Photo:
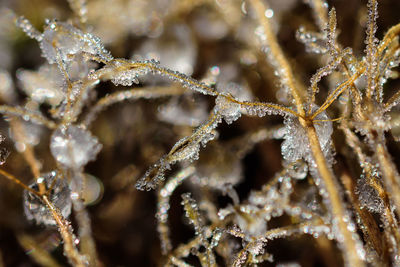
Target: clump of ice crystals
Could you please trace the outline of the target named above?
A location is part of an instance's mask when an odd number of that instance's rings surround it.
[[[289,162],[293,162],[303,158],[308,162],[313,162],[312,156],[310,152],[310,145],[308,139],[307,134],[305,130],[300,123],[297,117],[291,116],[287,116],[284,121],[285,127],[284,141],[281,146],[281,152],[285,160]],[[328,156],[330,152],[331,139],[332,131],[333,131],[332,124],[326,112],[324,111],[317,115],[314,120],[314,124],[321,148],[324,154],[324,155]],[[313,109],[317,109],[315,106]]]
[[[105,69],[111,70],[111,82],[117,86],[119,85],[126,86],[131,86],[134,84],[139,84],[139,77],[155,71],[150,68],[153,67],[159,67],[159,62],[154,60],[134,61],[120,59],[107,65]],[[139,64],[134,67],[130,64]],[[142,64],[144,66],[138,66]]]
[[[39,183],[43,183],[46,189],[49,190],[48,198],[51,203],[57,208],[64,218],[68,217],[71,212],[71,205],[70,190],[65,180],[57,176],[57,172],[54,171],[44,174],[33,183],[28,186],[36,191],[39,191]],[[52,225],[56,225],[56,222],[53,217],[51,212],[45,204],[35,195],[27,190],[24,190],[24,210],[26,217],[30,220],[35,220],[39,224]]]
[[[229,100],[226,95],[219,95],[216,99],[216,109],[222,116],[228,125],[240,118],[241,116],[240,104],[235,103],[230,101]]]
[[[44,31],[40,45],[43,55],[48,61],[51,64],[56,63],[60,59],[66,62],[73,60],[71,56],[82,52],[94,55],[105,61],[109,61],[113,58],[108,51],[103,46],[99,38],[89,33],[84,33],[70,24],[65,22],[50,21]]]
[[[381,213],[384,209],[384,204],[382,200],[379,196],[376,190],[367,183],[365,175],[364,174],[358,179],[357,183],[356,192],[362,208],[365,208],[374,213]]]
[[[50,146],[51,152],[54,157],[57,161],[65,166],[70,168],[77,169],[83,166],[88,162],[94,159],[103,146],[99,143],[97,138],[91,135],[91,133],[85,129],[72,125],[68,126],[62,126],[52,133]]]
[[[3,165],[6,161],[10,153],[10,151],[4,147],[0,148],[0,165]],[[4,136],[0,134],[0,143],[2,143],[5,139],[5,137]]]
[[[254,98],[250,90],[249,89],[238,84],[233,82],[223,81],[221,75],[218,77],[219,79],[217,86],[217,90],[222,93],[227,93],[233,96],[236,100],[243,101],[250,101]],[[221,72],[228,72],[229,67],[225,66],[225,70],[221,68]]]
[[[59,89],[63,84],[63,79],[61,74],[57,68],[51,65],[45,64],[36,71],[24,70],[18,70],[17,75],[18,80],[20,81],[21,87],[28,96],[35,101],[39,103],[43,103],[45,102],[53,106],[57,106],[64,98],[63,92]]]
[[[226,122],[226,123],[230,124],[240,118],[242,113],[242,109],[241,104],[231,101],[231,99],[242,102],[245,101],[250,101],[254,98],[250,91],[236,83],[223,81],[217,84],[217,90],[221,93],[216,99],[216,109],[222,116]]]

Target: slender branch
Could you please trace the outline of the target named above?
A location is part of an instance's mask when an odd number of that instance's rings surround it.
[[[351,201],[353,209],[358,215],[360,219],[360,228],[364,234],[364,238],[370,246],[374,249],[381,258],[382,261],[387,257],[386,252],[386,247],[383,239],[381,235],[380,230],[373,217],[366,209],[362,209],[356,194],[356,187],[354,181],[346,171],[340,177],[341,180],[346,189],[346,193]]]
[[[39,199],[47,206],[58,226],[59,231],[63,239],[64,243],[64,251],[71,264],[78,267],[85,267],[86,265],[84,256],[80,254],[78,250],[76,249],[75,240],[70,223],[63,217],[59,211],[48,199],[46,195],[43,195],[22,183],[19,179],[5,171],[0,168],[0,174],[20,186],[34,195]]]
[[[46,118],[42,115],[38,113],[33,113],[33,112],[21,107],[15,106],[0,105],[0,114],[17,116],[22,118],[25,120],[31,121],[38,124],[42,124],[46,126],[46,127],[50,129],[54,129],[58,126],[54,122]]]
[[[157,229],[159,233],[160,237],[162,253],[165,255],[169,253],[172,248],[172,244],[169,236],[168,217],[168,213],[170,206],[170,198],[173,193],[178,186],[187,178],[191,176],[195,171],[194,167],[190,166],[182,170],[178,173],[170,178],[165,184],[163,188],[159,190],[158,195],[158,204],[156,216],[158,222]]]
[[[64,243],[64,251],[71,264],[78,267],[83,267],[87,266],[85,256],[81,255],[77,249],[74,236],[72,232],[72,228],[67,220],[63,217],[55,206],[48,200],[47,196],[43,195],[40,198],[46,205],[50,211],[58,226],[59,231],[63,239]]]
[[[330,93],[330,94],[326,99],[324,103],[320,106],[318,110],[313,113],[310,117],[310,119],[313,119],[328,108],[343,92],[351,86],[352,86],[355,80],[362,74],[361,71],[356,73],[351,77],[337,87],[334,91]]]
[[[379,163],[379,167],[383,175],[383,181],[387,190],[392,198],[396,207],[396,212],[399,216],[400,214],[400,177],[396,167],[392,161],[391,157],[386,147],[383,143],[379,142],[375,142],[375,153]]]
[[[32,237],[28,235],[24,234],[19,234],[17,238],[22,247],[27,251],[29,251],[29,256],[33,258],[40,266],[49,267],[60,267],[63,266],[59,264],[51,255],[47,250],[40,246],[36,240]]]
[[[269,47],[268,54],[273,63],[279,71],[281,83],[290,90],[291,94],[295,101],[298,113],[302,116],[305,114],[303,106],[303,102],[300,91],[298,89],[299,85],[295,78],[289,63],[284,54],[278,43],[277,39],[273,31],[269,21],[265,16],[265,11],[268,7],[260,0],[248,0],[253,6],[258,18],[262,24],[267,41],[268,49]]]
[[[316,131],[312,124],[300,119],[302,125],[306,129],[311,149],[316,165],[319,174],[325,185],[325,188],[327,193],[325,197],[328,200],[331,207],[332,218],[334,227],[337,227],[338,231],[336,238],[341,245],[345,261],[350,266],[365,266],[359,254],[361,248],[356,240],[355,234],[350,231],[348,227],[348,222],[345,221],[345,218],[349,218],[337,184],[336,180],[327,164],[326,160],[322,151],[320,145]]]

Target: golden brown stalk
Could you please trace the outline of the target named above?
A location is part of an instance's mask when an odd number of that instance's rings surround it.
[[[76,246],[76,240],[73,235],[72,228],[69,221],[63,217],[56,207],[49,201],[47,196],[43,195],[22,183],[20,180],[7,172],[1,169],[0,170],[0,174],[33,194],[37,197],[47,206],[53,217],[56,222],[59,231],[63,239],[64,243],[64,251],[68,259],[73,266],[82,267],[87,266],[85,256],[81,255]]]
[[[275,66],[281,70],[279,71],[282,75],[280,79],[283,85],[289,89],[294,99],[296,104],[297,111],[302,117],[305,114],[303,106],[303,102],[301,94],[298,89],[300,86],[296,80],[293,73],[289,63],[279,45],[275,35],[272,30],[269,20],[265,16],[265,11],[268,7],[263,3],[259,0],[250,0],[250,2],[254,8],[261,23],[264,29],[265,37],[266,35],[270,55],[278,66]]]
[[[61,265],[53,258],[49,252],[41,247],[34,238],[28,235],[24,234],[19,234],[17,237],[19,242],[21,245],[38,264],[45,267],[61,267]]]
[[[348,222],[344,221],[345,218],[348,218],[348,214],[346,214],[345,207],[334,177],[330,168],[329,168],[323,153],[321,149],[316,131],[314,127],[310,122],[300,119],[300,121],[305,129],[306,129],[311,149],[316,165],[317,170],[323,181],[327,192],[327,198],[331,207],[332,218],[338,229],[340,237],[342,240],[341,244],[344,255],[345,261],[349,266],[364,266],[364,262],[358,254],[360,249],[353,235],[355,235],[348,228]]]
[[[327,199],[331,207],[332,218],[338,229],[338,238],[342,244],[342,250],[344,254],[345,262],[351,266],[364,266],[364,263],[358,254],[360,249],[355,238],[348,228],[348,223],[343,220],[348,217],[334,176],[329,168],[321,148],[316,131],[312,123],[312,118],[307,120],[299,118],[302,126],[304,127],[307,133],[313,157],[315,161],[318,172],[325,185],[327,193]],[[298,86],[295,80],[290,67],[271,29],[268,19],[264,16],[265,6],[260,0],[250,0],[264,28],[265,33],[267,37],[270,52],[286,76],[281,78],[289,88],[296,103],[297,110],[300,115],[304,116],[303,102],[298,91]],[[326,101],[326,105],[321,106],[320,110],[326,109],[336,98],[337,96]],[[342,90],[352,84],[356,78],[342,85],[342,88],[336,90]],[[317,115],[313,114],[314,118]]]
[[[380,230],[373,217],[366,209],[362,209],[359,202],[358,197],[356,194],[356,186],[351,176],[347,172],[343,172],[340,178],[346,190],[346,192],[352,204],[352,207],[357,214],[360,218],[362,224],[360,228],[363,232],[365,241],[370,244],[380,257],[382,262],[387,260],[387,249],[381,234]]]

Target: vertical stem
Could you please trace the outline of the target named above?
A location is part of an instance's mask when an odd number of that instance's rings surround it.
[[[300,91],[298,89],[299,85],[295,78],[290,65],[283,52],[279,44],[270,24],[269,20],[265,17],[264,13],[267,8],[266,4],[259,0],[250,0],[259,19],[263,27],[267,42],[269,58],[273,61],[274,68],[278,70],[279,74],[280,81],[284,86],[288,88],[296,103],[297,112],[303,117],[305,113],[303,107],[303,102]]]
[[[69,222],[59,214],[59,212],[55,206],[48,200],[47,196],[42,196],[41,198],[48,208],[49,209],[59,228],[59,230],[64,242],[64,251],[71,264],[78,267],[83,267],[87,266],[84,256],[80,254],[75,245],[74,239]]]
[[[350,177],[349,173],[345,172],[339,176],[346,190],[348,197],[351,202],[351,206],[358,215],[360,220],[360,224],[365,227],[360,227],[363,233],[364,238],[367,244],[369,244],[377,253],[380,258],[379,264],[382,265],[384,260],[387,261],[387,248],[380,230],[375,220],[371,214],[367,210],[362,208],[356,194],[356,186],[352,177]]]
[[[96,249],[96,245],[92,235],[91,223],[89,215],[81,199],[73,199],[72,201],[75,214],[76,221],[78,222],[78,232],[80,240],[80,249],[82,253],[88,256],[89,267],[90,266],[96,267],[101,265],[100,261],[99,261]]]
[[[331,207],[330,208],[334,227],[337,227],[338,233],[336,237],[341,244],[344,255],[344,259],[347,265],[352,267],[359,266],[364,266],[364,263],[358,254],[357,242],[353,237],[353,233],[348,228],[348,223],[343,219],[348,217],[343,201],[333,175],[327,164],[326,160],[320,146],[317,134],[312,122],[300,119],[302,125],[306,129],[312,152],[319,174],[325,185],[325,188],[327,192],[327,198]]]
[[[390,156],[387,150],[385,145],[380,142],[376,142],[375,147],[376,155],[379,163],[379,167],[383,175],[383,180],[385,187],[388,191],[393,200],[396,207],[396,211],[399,216],[400,214],[400,183],[399,179],[400,177],[398,172],[392,161]]]

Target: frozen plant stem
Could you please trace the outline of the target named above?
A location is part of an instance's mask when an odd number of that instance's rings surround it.
[[[70,262],[73,266],[82,267],[88,266],[85,263],[84,256],[80,254],[75,245],[75,241],[68,221],[60,215],[55,206],[48,200],[47,196],[42,196],[41,198],[51,212],[59,228],[59,231],[64,241],[64,250]]]
[[[344,220],[347,216],[343,202],[337,187],[337,184],[330,168],[328,168],[326,160],[321,149],[315,128],[311,123],[308,123],[304,120],[300,119],[300,121],[307,132],[310,143],[311,150],[315,161],[318,172],[325,185],[328,201],[331,206],[332,220],[336,221],[337,227],[340,232],[341,238],[344,241],[337,240],[343,245],[342,250],[345,256],[345,262],[350,266],[364,266],[364,262],[359,258],[356,241],[353,237],[353,233],[348,230],[347,224]]]
[[[379,167],[382,172],[384,178],[383,180],[385,184],[386,189],[390,192],[393,199],[397,208],[396,210],[397,214],[400,214],[399,207],[400,209],[400,188],[399,179],[400,177],[395,166],[394,165],[388,152],[385,145],[381,143],[376,142],[375,148],[379,164]]]
[[[0,175],[2,175],[9,180],[20,186],[26,190],[30,192],[40,199],[47,207],[51,213],[57,225],[64,242],[64,251],[66,256],[70,262],[72,266],[83,267],[88,266],[85,262],[85,256],[81,255],[77,249],[75,243],[75,241],[70,224],[61,214],[53,204],[49,201],[47,196],[38,192],[31,188],[27,186],[18,179],[4,170],[0,169]]]
[[[346,190],[347,195],[352,203],[352,207],[358,215],[360,220],[359,223],[361,227],[360,228],[362,231],[367,244],[373,248],[379,255],[381,260],[381,264],[383,263],[383,259],[387,258],[385,244],[379,228],[373,217],[371,213],[361,207],[360,202],[356,193],[356,186],[355,182],[350,175],[346,172],[340,175],[341,182],[342,182]]]
[[[294,75],[290,66],[282,50],[279,45],[275,35],[272,30],[269,20],[264,15],[267,8],[260,0],[250,0],[251,5],[252,4],[263,27],[265,35],[267,40],[270,56],[273,60],[273,66],[278,67],[279,65],[280,80],[284,86],[288,88],[294,99],[296,104],[297,111],[299,115],[304,116],[303,101],[300,93],[298,89],[299,85],[295,79]]]
[[[305,117],[305,112],[303,108],[303,102],[300,94],[297,88],[298,84],[295,80],[292,70],[281,49],[275,36],[272,31],[269,21],[265,16],[264,13],[267,8],[260,0],[250,0],[258,17],[264,28],[264,32],[266,36],[269,49],[270,56],[274,61],[274,67],[282,69],[278,72],[283,74],[279,77],[282,84],[288,87],[295,101],[300,122],[306,131],[310,144],[311,151],[319,174],[326,188],[326,199],[329,203],[331,213],[334,227],[336,226],[338,231],[336,238],[341,245],[345,261],[348,266],[364,266],[364,263],[358,254],[357,242],[348,228],[347,223],[343,219],[348,217],[345,208],[341,195],[333,174],[328,165],[320,146],[318,137],[312,121],[312,117]]]

